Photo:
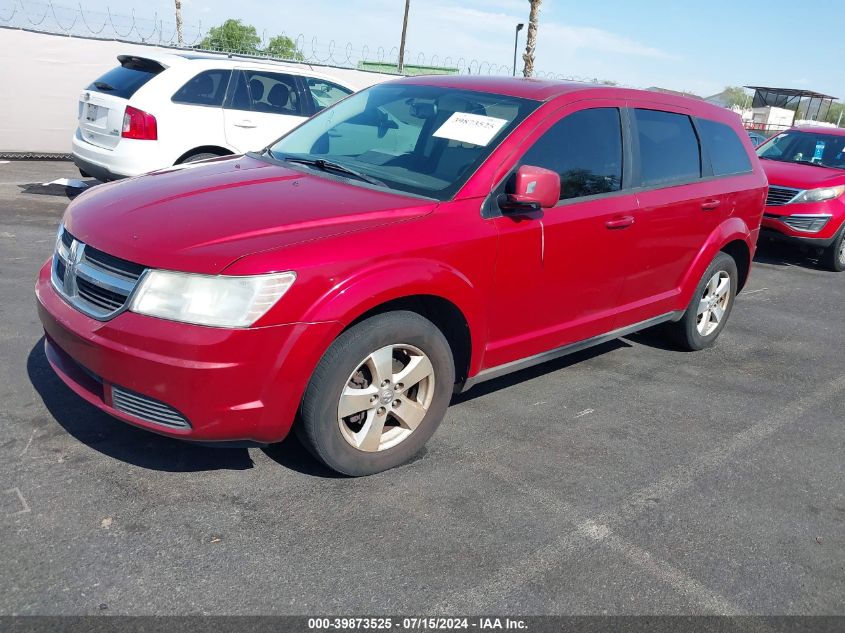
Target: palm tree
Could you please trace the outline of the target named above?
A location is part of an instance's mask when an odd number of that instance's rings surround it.
[[[542,0],[529,0],[530,4],[529,25],[528,25],[525,54],[523,54],[524,66],[523,73],[524,77],[532,77],[534,70],[534,58],[538,25],[539,11]]]
[[[179,47],[184,46],[183,30],[181,6],[181,0],[175,0],[175,14],[176,20],[177,42]]]

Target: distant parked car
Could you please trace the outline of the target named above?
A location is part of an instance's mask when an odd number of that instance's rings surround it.
[[[752,131],[748,131],[748,135],[751,140],[752,144],[756,147],[760,146],[763,143],[767,140],[767,137],[759,133]]]
[[[260,149],[317,112],[357,90],[377,82],[364,80],[357,86],[327,74],[272,62],[232,59],[216,55],[157,54],[145,56],[123,55],[117,57],[120,64],[90,84],[80,96],[78,112],[78,127],[73,139],[73,157],[82,174],[106,181],[140,174],[177,164]]]
[[[802,127],[791,129],[775,136],[756,150],[769,180],[769,187],[764,218],[762,222],[763,232],[770,237],[812,247],[821,253],[821,262],[828,269],[839,272],[845,271],[845,177],[845,129],[820,127]]]
[[[699,100],[596,85],[507,78],[428,76],[381,83],[344,100],[300,125],[262,152],[179,167],[85,192],[69,205],[55,243],[55,254],[42,268],[36,287],[48,361],[75,393],[121,420],[169,436],[200,441],[281,441],[294,425],[307,448],[332,469],[350,475],[370,474],[398,465],[419,451],[443,419],[454,391],[661,323],[686,350],[699,350],[714,345],[748,276],[766,196],[766,178],[736,115]]]

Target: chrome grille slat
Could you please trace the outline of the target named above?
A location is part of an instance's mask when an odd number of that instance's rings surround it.
[[[93,248],[79,241],[66,230],[62,230],[60,238],[57,242],[53,265],[53,283],[58,292],[70,303],[87,315],[100,320],[105,320],[113,317],[125,308],[129,299],[145,269],[141,265],[126,261]]]
[[[766,203],[767,206],[781,206],[787,204],[799,194],[802,190],[795,188],[778,186],[776,185],[770,185],[767,196]]]
[[[164,403],[113,385],[112,390],[112,404],[115,409],[138,418],[144,421],[167,426],[181,428],[190,428],[190,424],[184,416],[168,405]]]

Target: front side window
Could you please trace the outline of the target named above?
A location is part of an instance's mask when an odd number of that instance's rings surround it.
[[[792,130],[777,135],[758,148],[757,152],[760,159],[809,164],[838,169],[845,169],[845,135],[838,135],[815,132]]]
[[[351,94],[354,91],[325,80],[308,77],[306,80],[306,85],[314,103],[314,111],[318,112]]]
[[[173,95],[172,101],[176,103],[211,106],[221,106],[225,95],[231,73],[231,70],[216,69],[204,71],[192,78]]]
[[[701,163],[699,143],[690,118],[686,115],[662,111],[642,109],[634,109],[633,114],[636,125],[640,159],[640,185],[645,186],[667,185],[688,182],[701,177]]]
[[[520,165],[532,165],[552,170],[560,174],[562,200],[618,191],[622,186],[623,153],[620,114],[618,108],[595,108],[579,111],[563,118],[537,140],[520,161]]]
[[[711,162],[714,175],[719,176],[743,173],[752,171],[752,166],[744,146],[732,128],[725,124],[706,119],[698,119],[697,121],[702,143],[707,149]]]
[[[442,200],[451,198],[502,140],[529,114],[539,106],[537,101],[467,90],[408,84],[379,84],[349,97],[316,115],[272,145],[267,155],[273,160],[306,166],[306,161],[310,161],[313,169],[351,176],[348,169],[360,173],[358,180],[375,181],[388,188]],[[339,172],[338,166],[347,169],[346,174]]]
[[[238,72],[231,100],[227,107],[231,109],[252,111],[263,113],[300,116],[304,116],[297,89],[295,78],[289,74],[247,70]]]

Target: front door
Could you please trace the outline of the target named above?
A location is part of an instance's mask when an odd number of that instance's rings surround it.
[[[305,120],[306,105],[301,97],[296,77],[291,74],[243,69],[238,71],[233,79],[224,109],[225,134],[227,143],[241,153],[259,150],[270,144]]]
[[[548,118],[523,146],[524,152],[511,170],[512,175],[520,165],[533,165],[553,170],[561,175],[561,199],[556,207],[523,216],[507,216],[499,212],[494,200],[508,189],[509,176],[494,191],[487,209],[500,233],[490,331],[490,344],[485,356],[485,366],[491,367],[592,337],[613,330],[616,324],[616,311],[628,263],[637,199],[626,191],[625,156],[620,105],[614,102],[592,100],[566,107]]]

